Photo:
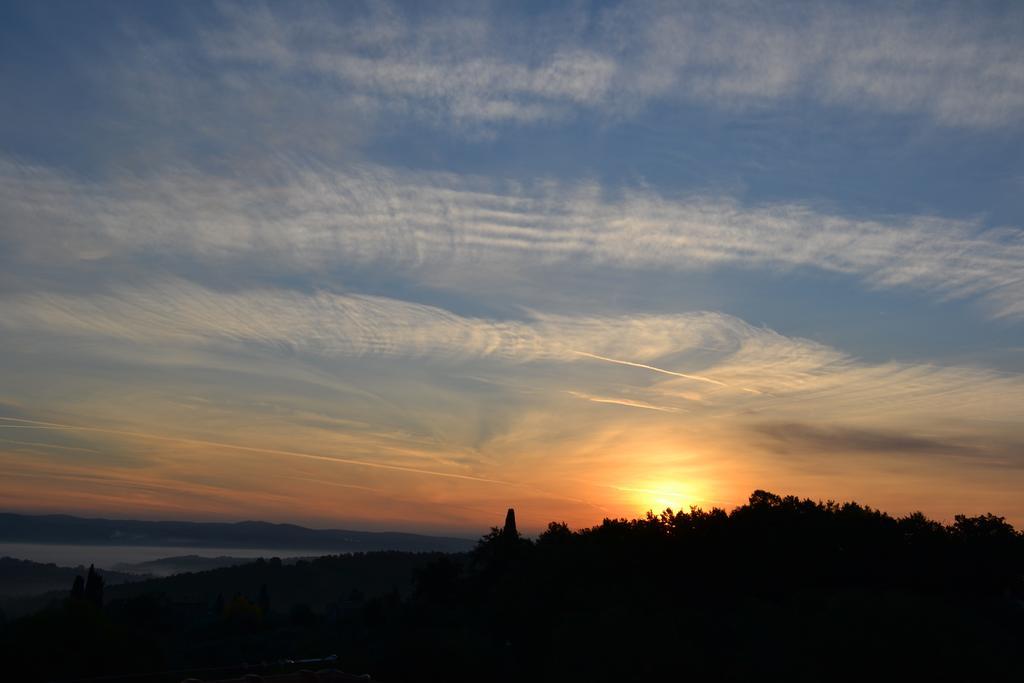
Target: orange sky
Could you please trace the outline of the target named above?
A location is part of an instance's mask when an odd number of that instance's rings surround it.
[[[821,499],[855,500],[899,515],[919,510],[939,519],[991,511],[1024,526],[1024,45],[1024,3],[831,5],[738,11],[732,3],[649,3],[387,3],[210,3],[28,3],[4,7],[0,30],[0,466],[0,509],[154,519],[261,519],[319,526],[481,533],[514,505],[523,528],[536,532],[553,519],[579,526],[668,506],[735,506],[757,488]]]

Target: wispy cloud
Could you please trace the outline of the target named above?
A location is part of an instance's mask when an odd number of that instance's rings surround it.
[[[1013,449],[989,440],[982,442],[973,441],[965,442],[962,438],[936,437],[920,433],[910,433],[893,430],[794,422],[790,423],[769,423],[756,425],[753,430],[769,439],[774,447],[785,453],[793,452],[800,453],[815,452],[827,457],[848,453],[911,455],[924,454],[967,457],[977,459],[999,458],[1001,462],[1017,467],[1024,467],[1024,462],[1005,456]]]
[[[625,269],[694,270],[729,266],[781,270],[807,267],[854,276],[873,288],[909,287],[945,297],[978,297],[993,317],[1019,319],[1024,313],[1024,230],[1017,227],[987,228],[978,222],[927,216],[896,216],[871,220],[824,213],[799,203],[745,206],[728,197],[668,198],[647,190],[629,189],[613,193],[591,184],[540,183],[530,188],[447,174],[398,173],[371,166],[345,172],[294,166],[282,181],[265,182],[207,175],[187,168],[152,179],[125,176],[111,182],[84,182],[43,168],[6,161],[0,165],[0,212],[12,258],[35,264],[74,263],[163,253],[165,262],[176,258],[213,265],[259,262],[272,272],[305,273],[352,263],[414,270],[421,281],[442,281],[451,270],[490,281],[523,267],[540,268],[580,264]]]
[[[380,297],[265,289],[222,292],[175,279],[143,289],[122,288],[103,295],[23,294],[0,298],[0,328],[24,338],[68,340],[88,338],[134,344],[162,353],[169,348],[203,348],[230,353],[247,348],[272,353],[284,348],[309,358],[417,358],[454,363],[495,362],[500,364],[559,363],[576,366],[593,377],[600,377],[600,367],[644,370],[623,375],[638,390],[627,399],[662,406],[725,415],[756,411],[783,418],[802,414],[811,405],[823,417],[841,415],[851,422],[862,420],[952,417],[1009,421],[1024,401],[1024,381],[1018,376],[977,369],[906,363],[866,364],[825,345],[751,325],[733,316],[708,312],[661,315],[560,316],[537,314],[519,321],[460,316],[444,309]],[[589,396],[608,396],[593,390]]]
[[[256,65],[286,78],[313,73],[334,80],[340,97],[363,100],[377,107],[435,118],[439,123],[500,121],[526,123],[563,118],[584,108],[620,116],[657,100],[685,100],[727,107],[757,105],[785,99],[811,98],[827,105],[922,114],[942,124],[974,127],[1015,126],[1024,118],[1024,54],[1014,29],[1021,26],[1021,15],[1012,8],[984,16],[951,6],[874,7],[815,6],[752,2],[694,6],[646,2],[623,2],[600,8],[585,6],[549,10],[538,15],[483,9],[460,14],[415,14],[401,10],[328,12],[296,18],[278,9],[225,6],[228,27],[205,32],[205,53],[221,66]]]
[[[975,481],[998,469],[1009,486],[1019,471],[1020,405],[1024,405],[1024,378],[978,369],[907,363],[865,363],[822,344],[788,336],[721,314],[558,316],[535,314],[516,320],[460,316],[444,309],[379,297],[267,289],[218,291],[172,279],[155,286],[76,295],[37,292],[0,297],[4,357],[30,345],[39,363],[16,419],[0,420],[11,427],[33,427],[32,434],[67,433],[90,438],[82,446],[131,452],[131,462],[92,463],[94,482],[79,484],[97,496],[132,477],[144,483],[134,504],[170,505],[167,492],[195,477],[205,485],[194,493],[197,500],[225,485],[261,492],[285,474],[328,483],[274,484],[279,510],[328,508],[336,515],[356,515],[365,499],[338,500],[334,483],[350,488],[353,496],[372,496],[377,488],[401,498],[474,507],[487,504],[489,488],[499,486],[511,498],[531,501],[539,524],[548,513],[582,521],[593,518],[595,504],[626,511],[636,500],[609,501],[604,487],[661,479],[768,485],[779,475],[816,482],[848,478],[849,456],[886,468],[887,457],[912,468],[918,486],[927,475],[935,488],[966,475],[947,463],[968,463]],[[35,465],[22,453],[0,454],[0,461],[40,479],[30,486],[73,486],[50,473],[69,454],[40,447]],[[719,484],[699,487],[698,495],[730,499]],[[464,373],[494,381],[466,385],[459,377]],[[74,358],[73,389],[64,374],[69,358]],[[99,499],[78,496],[81,505],[96,507]],[[202,397],[201,410],[181,396]],[[29,430],[4,428],[17,440]],[[831,443],[834,457],[817,457]],[[597,484],[573,484],[583,475]]]
[[[561,316],[536,313],[522,321],[464,317],[440,308],[382,297],[321,292],[312,294],[276,289],[264,289],[227,292],[212,290],[181,280],[168,280],[142,288],[121,287],[112,293],[83,296],[48,293],[21,294],[0,299],[0,326],[10,331],[114,339],[137,343],[226,346],[258,345],[268,349],[287,348],[313,355],[357,357],[366,355],[446,358],[454,360],[489,358],[513,362],[601,360],[655,370],[680,378],[721,386],[725,383],[704,377],[609,358],[624,355],[644,361],[715,347],[731,348],[738,338],[762,336],[760,331],[733,317],[709,312],[668,315],[599,316]],[[579,348],[591,348],[597,353],[579,352]]]
[[[510,485],[508,482],[452,472],[437,471],[378,462],[323,455],[291,450],[275,449],[162,435],[83,425],[65,424],[18,418],[0,417],[0,429],[24,428],[26,422],[30,428],[52,431],[66,430],[74,432],[95,432],[144,439],[149,439],[207,447],[262,453],[343,465],[389,470],[428,476],[466,480],[480,483]]]
[[[989,6],[723,2],[698,5],[627,1],[559,6],[224,3],[153,22],[149,9],[121,6],[63,36],[50,60],[33,59],[39,36],[67,17],[58,6],[0,33],[17,44],[0,82],[16,95],[0,111],[5,134],[0,166],[0,437],[0,497],[24,508],[59,499],[83,508],[290,517],[385,519],[478,525],[499,489],[538,515],[592,522],[595,514],[634,513],[639,498],[677,481],[695,496],[738,501],[755,485],[848,497],[905,484],[945,501],[952,487],[979,502],[1005,494],[1008,513],[1020,515],[1023,377],[971,364],[1020,369],[1016,335],[1024,318],[1024,230],[1011,186],[1024,109],[1024,12],[1016,5]],[[969,301],[991,319],[976,321],[958,305],[922,306],[920,299]]]

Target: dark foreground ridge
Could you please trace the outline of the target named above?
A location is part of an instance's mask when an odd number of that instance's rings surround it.
[[[379,681],[466,681],[859,680],[1024,680],[1024,537],[998,516],[958,517],[948,526],[915,514],[897,519],[855,503],[820,502],[756,491],[747,504],[732,510],[672,512],[632,520],[616,519],[577,532],[554,522],[535,540],[519,535],[512,511],[467,554],[371,553],[286,564],[273,560],[90,591],[86,584],[37,614],[9,622],[0,632],[0,660],[25,680],[67,679],[118,674],[149,681],[181,681],[181,672],[248,662],[281,662],[331,653],[338,670],[367,673]]]

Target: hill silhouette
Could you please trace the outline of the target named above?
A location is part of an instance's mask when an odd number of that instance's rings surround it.
[[[474,544],[470,539],[393,532],[376,532],[330,529],[312,529],[296,525],[249,521],[231,523],[164,521],[116,520],[97,518],[84,518],[67,515],[24,515],[12,513],[0,513],[0,542],[46,543],[81,545],[132,545],[177,547],[270,548],[280,550],[322,550],[326,552],[361,552],[381,550],[393,550],[415,552],[457,552],[467,550]]]
[[[466,554],[371,553],[288,564],[270,561],[107,588],[103,608],[72,597],[3,627],[0,657],[30,680],[190,668],[337,654],[339,669],[369,673],[381,681],[611,681],[788,679],[801,681],[878,679],[1021,680],[1024,664],[1024,537],[997,515],[959,516],[948,526],[915,514],[899,518],[853,503],[820,502],[756,491],[747,504],[731,510],[650,513],[640,519],[607,519],[595,527],[575,530],[554,522],[535,540],[520,535],[511,512]]]
[[[0,598],[20,596],[30,596],[56,590],[65,590],[73,581],[76,575],[86,576],[87,568],[83,566],[73,567],[65,567],[50,563],[42,563],[8,557],[0,557]],[[104,571],[104,577],[108,583],[117,584],[140,580],[148,577],[140,576],[143,572]]]

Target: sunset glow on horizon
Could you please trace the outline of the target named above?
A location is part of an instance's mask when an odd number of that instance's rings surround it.
[[[0,110],[0,511],[148,519],[263,520],[326,527],[478,535],[515,507],[521,529],[536,534],[552,520],[585,527],[607,518],[742,505],[755,488],[825,500],[853,500],[898,515],[920,510],[937,519],[992,512],[1024,525],[1024,5],[992,6],[985,13],[949,6],[604,3],[567,5],[93,3],[7,3],[0,26],[5,101]]]

